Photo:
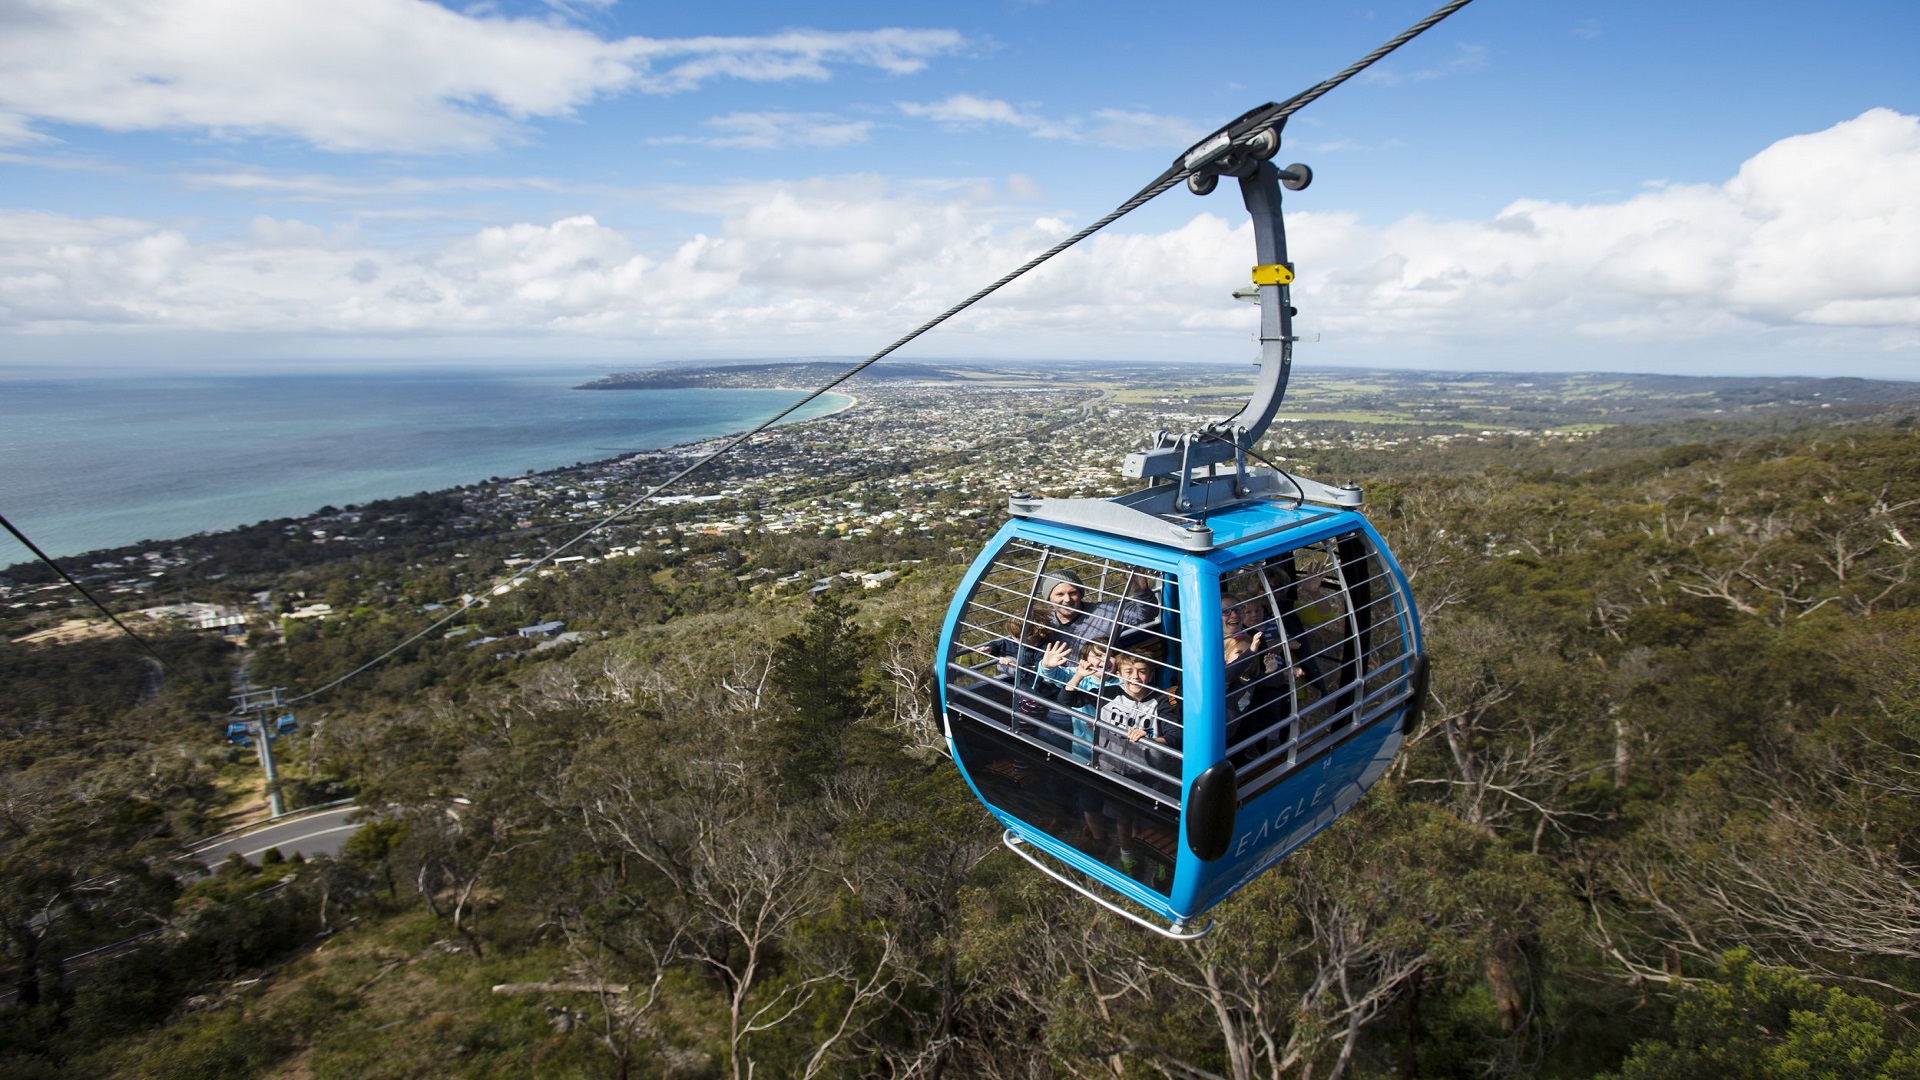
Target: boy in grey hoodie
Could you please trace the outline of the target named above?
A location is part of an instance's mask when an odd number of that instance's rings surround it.
[[[1159,665],[1144,656],[1115,653],[1110,665],[1117,680],[1099,688],[1100,702],[1094,727],[1096,766],[1177,801],[1180,785],[1182,733],[1178,697],[1155,687]],[[1114,818],[1122,871],[1132,875],[1137,869],[1137,814],[1123,801],[1113,801],[1107,808]],[[1071,707],[1085,697],[1080,690],[1068,689],[1063,695],[1063,703]]]

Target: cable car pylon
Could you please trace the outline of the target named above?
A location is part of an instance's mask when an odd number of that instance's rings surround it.
[[[264,690],[250,690],[230,696],[235,703],[231,715],[246,718],[229,722],[227,729],[227,741],[242,746],[251,745],[256,751],[262,770],[271,819],[278,819],[287,813],[284,796],[280,784],[272,745],[276,737],[299,730],[297,722],[291,714],[281,715],[270,721],[268,715],[279,713],[285,708],[284,687],[275,687]]]

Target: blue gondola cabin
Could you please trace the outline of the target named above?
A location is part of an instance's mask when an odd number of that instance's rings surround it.
[[[1350,509],[1291,500],[1257,499],[1211,512],[1200,529],[1163,522],[1165,542],[1155,542],[1151,523],[1131,537],[1047,519],[1048,502],[1065,508],[1088,500],[1028,500],[971,567],[947,619],[940,678],[946,728],[955,762],[1015,843],[1024,842],[1181,928],[1331,823],[1382,773],[1398,747],[1423,674],[1418,629],[1405,581],[1365,517]]]

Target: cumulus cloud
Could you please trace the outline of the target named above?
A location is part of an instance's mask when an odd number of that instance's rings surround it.
[[[520,335],[657,344],[735,356],[762,350],[856,353],[914,325],[1057,239],[1070,224],[1017,207],[984,184],[908,186],[869,176],[690,189],[679,208],[706,216],[712,227],[666,244],[646,243],[589,216],[490,227],[433,247],[378,248],[355,232],[262,218],[244,235],[205,239],[164,223],[37,214],[0,214],[0,326],[39,335],[120,326],[404,336]],[[1387,361],[1424,345],[1533,356],[1540,367],[1573,352],[1627,347],[1667,357],[1831,342],[1911,358],[1920,339],[1920,129],[1920,119],[1878,108],[1821,132],[1783,140],[1757,154],[1724,184],[1664,185],[1619,201],[1580,204],[1519,199],[1489,219],[1443,221],[1417,216],[1375,227],[1347,214],[1295,212],[1289,219],[1303,329],[1328,341],[1317,355]],[[1227,299],[1251,263],[1252,235],[1230,198],[1215,197],[1182,226],[1154,233],[1108,230],[941,330],[949,352],[1234,358],[1254,312]]]
[[[1332,217],[1302,232],[1302,258],[1319,257],[1328,268],[1302,290],[1334,312],[1330,321],[1356,333],[1547,333],[1624,341],[1697,341],[1730,336],[1755,338],[1790,327],[1880,328],[1886,343],[1911,347],[1920,328],[1920,212],[1911,195],[1920,188],[1920,119],[1876,108],[1819,133],[1784,139],[1752,157],[1723,185],[1663,185],[1620,202],[1585,205],[1519,199],[1487,221],[1436,221],[1415,217],[1375,231]]]
[[[872,121],[849,121],[827,113],[761,112],[738,112],[712,118],[704,123],[709,135],[659,137],[648,140],[656,144],[696,144],[714,147],[770,150],[797,146],[830,148],[865,142],[874,126]]]
[[[885,327],[918,321],[1056,238],[1065,226],[1055,218],[1018,219],[975,188],[959,196],[900,190],[879,177],[854,177],[786,184],[741,185],[706,197],[729,207],[717,228],[666,248],[641,251],[631,237],[588,216],[486,228],[438,249],[389,250],[371,246],[354,229],[322,230],[297,222],[261,218],[245,235],[201,240],[160,224],[42,214],[0,214],[0,328],[43,334],[124,327],[369,334],[549,334],[689,341],[724,350],[733,341],[797,343],[802,337],[825,348],[858,349]],[[1017,285],[977,326],[1002,329],[1024,325],[1070,327],[1115,305],[1128,307],[1125,324],[1161,330],[1189,319],[1190,285],[1166,290],[1164,276],[1225,281],[1219,256],[1231,230],[1205,215],[1166,235],[1100,237],[1085,256],[1109,263],[1097,285],[1079,268],[1048,269]]]
[[[954,30],[894,28],[840,32],[793,30],[770,35],[608,39],[563,22],[457,12],[425,0],[337,0],[323,5],[291,0],[18,0],[0,7],[0,138],[18,143],[45,136],[29,124],[79,124],[117,131],[168,130],[292,137],[332,150],[424,152],[485,149],[514,134],[527,119],[566,116],[598,97],[626,92],[675,93],[723,78],[756,81],[827,79],[833,65],[867,66],[898,75],[915,71],[964,43]]]

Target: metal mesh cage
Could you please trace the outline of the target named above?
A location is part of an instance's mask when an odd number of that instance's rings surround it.
[[[1275,784],[1324,740],[1370,721],[1399,704],[1414,661],[1408,602],[1399,583],[1364,533],[1355,532],[1300,547],[1222,575],[1221,584],[1227,695],[1227,756],[1234,763],[1243,801]]]

